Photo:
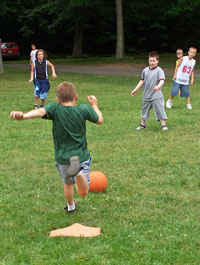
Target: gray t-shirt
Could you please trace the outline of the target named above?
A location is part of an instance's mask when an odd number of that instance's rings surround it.
[[[155,69],[150,69],[150,68],[148,65],[143,71],[141,75],[141,79],[144,80],[143,99],[143,100],[150,101],[161,98],[163,98],[162,89],[162,88],[155,92],[153,89],[158,84],[160,80],[165,80],[165,75],[163,70],[159,67],[153,68]]]

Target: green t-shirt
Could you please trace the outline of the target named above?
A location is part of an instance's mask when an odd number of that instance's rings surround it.
[[[43,118],[52,120],[53,124],[52,132],[53,132],[54,145],[55,155],[55,159],[57,163],[62,165],[69,164],[69,158],[73,156],[79,156],[80,163],[87,160],[91,157],[90,156],[87,146],[86,133],[86,120],[90,121],[95,123],[98,122],[99,117],[98,116],[91,106],[85,104],[81,104],[77,106],[66,106],[56,103],[52,103],[45,106],[46,114]]]

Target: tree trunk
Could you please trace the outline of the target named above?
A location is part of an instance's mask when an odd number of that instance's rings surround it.
[[[73,49],[72,57],[81,57],[83,54],[83,46],[82,48],[83,44],[83,25],[80,21],[76,21],[76,24],[75,35]]]
[[[3,65],[2,60],[1,46],[1,38],[0,40],[0,74],[3,73],[4,73]]]
[[[124,57],[124,36],[123,19],[123,13],[122,4],[122,0],[116,0],[116,15],[117,33],[117,42],[116,53],[115,57],[116,59],[120,59]]]

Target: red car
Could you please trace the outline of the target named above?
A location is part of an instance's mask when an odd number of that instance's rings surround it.
[[[19,59],[20,57],[20,53],[18,45],[14,42],[3,42],[1,45],[1,51],[3,60],[5,58],[12,58]]]

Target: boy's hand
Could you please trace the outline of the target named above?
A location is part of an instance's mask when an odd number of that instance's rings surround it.
[[[135,96],[137,92],[136,90],[135,92],[135,89],[131,92],[131,96]]]
[[[176,75],[174,75],[172,80],[176,80]]]
[[[159,90],[159,87],[157,86],[156,85],[153,89],[155,92]]]
[[[24,115],[23,112],[17,111],[12,111],[10,114],[10,118],[12,118],[16,120],[23,120],[24,119]]]
[[[99,104],[98,103],[97,99],[94,95],[90,95],[89,97],[88,95],[88,100],[91,106]]]
[[[31,78],[30,77],[29,82],[33,82],[33,78]]]
[[[54,78],[58,78],[57,77],[56,73],[52,73],[52,77]]]
[[[194,81],[194,80],[191,79],[190,84],[191,85],[193,85]]]

